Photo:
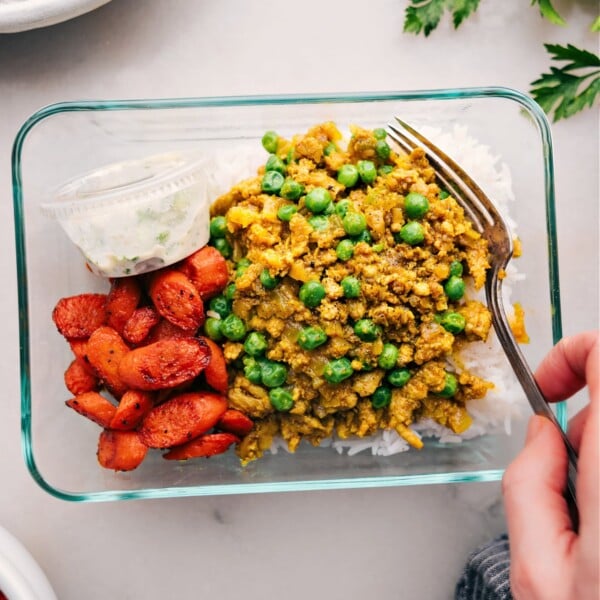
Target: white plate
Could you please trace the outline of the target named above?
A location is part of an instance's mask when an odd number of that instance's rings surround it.
[[[9,600],[57,600],[55,593],[41,568],[22,544],[11,534],[0,526],[0,589]]]
[[[0,33],[13,33],[47,26],[62,22],[81,15],[109,2],[111,0],[0,0]]]

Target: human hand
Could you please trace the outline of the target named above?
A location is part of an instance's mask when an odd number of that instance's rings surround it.
[[[561,340],[542,361],[536,373],[536,380],[549,402],[565,400],[587,385],[590,403],[569,422],[568,436],[579,456],[576,494],[579,508],[579,530],[575,533],[563,492],[566,486],[568,460],[563,441],[554,424],[544,417],[535,415],[530,419],[524,448],[506,470],[502,483],[510,544],[511,564],[511,588],[515,600],[599,600],[599,522],[600,496],[599,492],[600,406],[600,376],[599,331],[590,331]]]

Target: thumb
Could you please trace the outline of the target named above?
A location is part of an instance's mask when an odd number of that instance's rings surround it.
[[[556,567],[565,561],[575,537],[563,492],[566,482],[567,457],[561,436],[554,424],[544,417],[534,414],[529,423],[525,447],[507,469],[502,482],[512,559],[513,563],[528,572],[528,578],[548,583],[557,577],[561,570]],[[560,581],[555,583],[560,588]]]

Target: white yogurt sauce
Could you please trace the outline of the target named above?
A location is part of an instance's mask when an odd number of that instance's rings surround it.
[[[64,230],[83,255],[94,273],[107,277],[119,277],[144,273],[179,261],[206,244],[209,239],[209,203],[206,180],[206,163],[185,156],[172,154],[148,158],[141,161],[129,161],[108,166],[70,182],[59,190],[56,201],[43,206],[44,212],[58,220]]]

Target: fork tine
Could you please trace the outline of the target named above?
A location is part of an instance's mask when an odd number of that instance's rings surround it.
[[[428,155],[436,160],[444,169],[445,173],[449,175],[459,186],[463,192],[467,192],[471,196],[477,201],[477,205],[486,217],[486,219],[491,226],[496,219],[502,219],[495,206],[489,200],[484,192],[472,178],[450,157],[407,123],[397,118],[397,121],[401,127],[418,141]]]
[[[494,207],[488,208],[485,202],[481,202],[481,197],[485,198],[483,191],[471,179],[462,168],[429,141],[403,121],[397,118],[401,129],[395,124],[388,124],[391,133],[390,137],[402,148],[406,151],[419,147],[424,150],[430,163],[436,172],[437,177],[448,191],[460,201],[461,205],[480,233],[494,225],[495,221],[494,217],[498,216]]]
[[[389,124],[390,136],[405,152],[410,153],[413,149],[421,147],[426,152],[428,160],[436,172],[436,176],[444,188],[455,197],[461,201],[461,205],[479,232],[483,231],[485,227],[485,221],[489,219],[483,216],[481,212],[474,209],[474,202],[471,194],[468,189],[464,189],[459,180],[453,175],[451,170],[434,154],[432,150],[417,143],[405,134],[393,124]]]

